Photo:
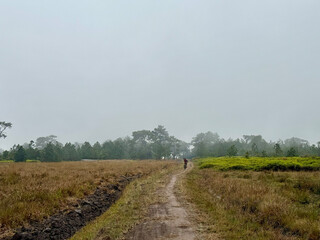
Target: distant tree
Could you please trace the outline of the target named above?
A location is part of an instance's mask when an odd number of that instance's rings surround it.
[[[294,146],[305,145],[309,145],[309,142],[306,140],[299,138],[295,137],[291,137],[293,138],[287,139],[283,142],[288,146]]]
[[[163,157],[167,158],[168,157],[170,156],[170,137],[167,131],[164,126],[159,125],[158,127],[154,129],[151,133],[152,144],[151,144],[153,156],[156,159],[160,159]]]
[[[236,156],[238,151],[235,145],[232,145],[228,150],[228,155],[231,156]]]
[[[27,145],[25,149],[27,157],[27,159],[31,159],[35,160],[40,158],[40,154],[39,150],[35,148],[35,144],[33,140],[31,140]]]
[[[41,161],[46,162],[57,162],[62,160],[61,157],[61,149],[59,145],[54,145],[53,143],[49,142],[42,151]]]
[[[318,149],[315,144],[313,144],[311,145],[309,151],[310,149],[310,155],[313,156],[317,156],[318,154]]]
[[[279,143],[276,143],[274,146],[275,155],[277,156],[281,156],[283,153],[283,152]]]
[[[54,149],[57,156],[57,161],[61,161],[63,160],[62,156],[63,158],[63,145],[61,143],[57,142],[54,144]]]
[[[264,149],[261,153],[261,157],[267,157],[267,153]]]
[[[113,141],[113,150],[112,155],[113,159],[126,159],[130,158],[129,154],[130,144],[130,138],[119,138]]]
[[[36,139],[35,146],[35,147],[39,149],[43,149],[45,148],[47,144],[52,143],[54,144],[58,142],[56,139],[58,137],[54,135],[50,135],[45,137],[40,137]]]
[[[298,154],[295,148],[293,147],[292,147],[288,150],[287,155],[287,157],[293,157],[298,156]]]
[[[179,144],[179,157],[182,158],[190,158],[192,157],[190,147],[191,144],[183,141],[180,141]]]
[[[63,148],[62,151],[63,155],[62,153],[62,159],[65,161],[76,161],[80,160],[80,158],[79,154],[76,149],[75,145],[74,145],[70,143],[66,143]]]
[[[179,158],[188,158],[190,157],[190,153],[189,144],[183,141],[178,139],[173,136],[171,136],[170,139],[170,157],[174,159]]]
[[[204,133],[200,133],[196,135],[197,136],[193,138],[191,143],[193,146],[193,154],[196,156],[200,157],[204,157],[212,155],[213,149],[213,145],[219,142],[219,136],[217,133],[213,133],[209,131],[209,132]]]
[[[24,146],[19,146],[18,145],[17,150],[14,155],[14,161],[17,162],[25,162],[27,158],[26,157],[26,153],[24,148],[22,147]]]
[[[147,130],[142,130],[138,131],[134,131],[132,134],[132,139],[130,142],[130,149],[129,151],[131,158],[136,159],[151,159],[152,157],[151,144],[151,131]]]
[[[170,145],[170,158],[174,159],[178,157],[179,154],[180,140],[179,140],[173,136],[170,136],[170,141],[169,139]]]
[[[258,148],[257,143],[254,142],[251,147],[252,153],[253,155],[257,156],[259,151]]]
[[[5,150],[2,154],[2,158],[6,160],[8,159],[9,155],[9,151]]]
[[[89,142],[85,142],[81,147],[81,158],[84,159],[94,159],[93,149],[90,143]]]
[[[119,138],[113,141],[109,140],[103,143],[101,149],[101,158],[104,159],[126,159],[130,158],[129,151],[130,153],[131,143],[131,142],[130,138]]]
[[[6,159],[10,160],[14,160],[14,157],[20,145],[18,145],[14,144],[10,149],[8,156],[8,158]]]
[[[114,159],[114,145],[113,141],[109,140],[107,141],[106,141],[102,144],[101,155],[102,159]]]
[[[6,138],[7,136],[5,132],[4,132],[7,128],[11,128],[12,127],[12,123],[3,121],[1,122],[0,123],[0,138]]]
[[[93,154],[94,159],[101,159],[101,155],[102,147],[100,143],[98,142],[97,142],[92,146]]]
[[[258,147],[263,147],[261,146],[267,144],[267,142],[263,139],[261,135],[243,135],[244,141],[245,139],[246,144],[251,144],[251,146],[254,142]]]
[[[246,152],[247,151],[251,151],[253,155],[257,156],[259,155],[259,151],[266,150],[267,150],[268,146],[268,143],[263,139],[261,135],[243,135],[244,142],[243,146]]]

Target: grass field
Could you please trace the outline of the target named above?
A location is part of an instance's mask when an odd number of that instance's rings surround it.
[[[0,163],[0,221],[1,231],[3,232],[22,225],[32,220],[37,220],[52,214],[56,211],[70,207],[76,200],[85,196],[93,192],[99,184],[104,184],[115,183],[123,176],[127,176],[142,175],[147,176],[162,170],[173,167],[176,163],[165,161],[103,161],[81,162],[40,163]]]
[[[252,157],[248,158],[240,157],[221,157],[219,158],[206,158],[199,160],[199,164],[200,168],[211,168],[224,171],[227,170],[252,170],[256,171],[269,170],[278,170],[282,171],[291,170],[296,171],[307,170],[309,171],[320,170],[320,157],[308,157],[304,158],[298,157],[284,157],[272,158]]]
[[[204,233],[204,239],[214,239],[218,233],[223,239],[301,239],[320,239],[320,171],[301,171],[301,169],[316,170],[319,159],[292,158],[284,159],[269,159],[219,158],[198,159],[197,166],[186,178],[186,189],[189,201],[191,201],[199,211],[199,221]],[[300,171],[285,171],[285,167],[275,168],[283,171],[266,171],[272,162],[280,166],[287,166],[291,164],[298,164],[301,168],[287,168]]]

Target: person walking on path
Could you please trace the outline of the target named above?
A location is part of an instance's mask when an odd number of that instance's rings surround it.
[[[187,167],[188,161],[185,157],[184,159],[184,169],[188,168]]]

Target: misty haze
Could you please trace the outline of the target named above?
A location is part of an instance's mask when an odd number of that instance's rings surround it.
[[[319,19],[319,1],[269,1],[265,2],[245,1],[201,1],[197,3],[190,1],[163,1],[155,3],[149,1],[129,2],[63,2],[47,3],[40,1],[2,1],[0,11],[1,36],[0,75],[1,121],[12,122],[14,126],[5,141],[1,141],[1,149],[8,149],[15,144],[22,144],[43,136],[56,135],[62,143],[87,141],[91,143],[128,136],[135,130],[151,129],[160,124],[165,126],[170,133],[188,142],[198,133],[208,131],[217,132],[224,138],[239,138],[246,134],[263,135],[268,141],[296,137],[305,139],[312,143],[319,141],[320,115],[318,108],[320,83],[319,78],[320,33],[318,29]]]
[[[0,6],[0,239],[131,239],[138,240],[167,239],[283,239],[320,239],[320,125],[319,96],[320,82],[320,5],[319,1],[278,0],[258,1],[251,0],[149,1],[21,1],[2,0]]]

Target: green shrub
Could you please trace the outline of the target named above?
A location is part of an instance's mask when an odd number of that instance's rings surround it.
[[[301,157],[289,157],[285,158],[269,157],[253,157],[249,158],[243,157],[221,157],[219,158],[205,158],[198,160],[200,168],[211,168],[222,171],[233,170],[243,170],[266,171],[313,171],[320,170],[320,158],[308,157],[303,158]]]

